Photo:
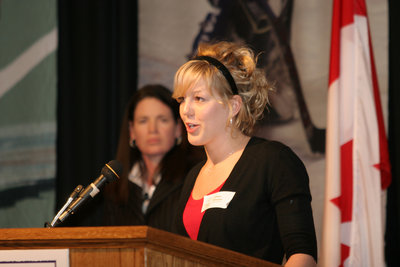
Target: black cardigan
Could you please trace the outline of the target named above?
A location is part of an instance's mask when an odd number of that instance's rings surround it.
[[[313,256],[317,261],[317,246],[311,204],[311,196],[309,188],[309,179],[304,165],[291,149],[281,143],[252,137],[247,145],[241,157],[237,163],[220,191],[232,191],[237,192],[226,209],[218,208],[213,208],[206,210],[199,229],[198,240],[281,264],[284,253],[289,257],[295,253],[304,253]],[[187,176],[179,203],[177,216],[174,225],[173,232],[188,236],[182,221],[182,215],[198,174],[204,162],[194,167]]]

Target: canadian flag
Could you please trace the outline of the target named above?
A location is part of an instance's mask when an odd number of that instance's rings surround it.
[[[322,240],[319,264],[324,267],[351,266],[363,267],[374,266],[381,267],[385,266],[383,235],[382,191],[390,184],[391,179],[389,158],[381,105],[372,48],[365,0],[334,0],[332,25],[328,103],[326,154],[326,173],[325,196]]]

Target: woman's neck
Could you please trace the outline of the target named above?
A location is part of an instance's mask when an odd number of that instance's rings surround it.
[[[205,149],[207,156],[207,164],[216,165],[221,162],[228,158],[237,152],[243,151],[247,144],[250,138],[250,137],[246,136],[241,133],[234,136],[230,135],[222,140],[217,143],[219,144],[213,144],[205,145]]]
[[[153,179],[156,172],[158,171],[159,165],[162,159],[162,157],[150,157],[143,155],[142,156],[143,160],[145,168],[146,168],[146,177],[143,177],[148,184],[150,185],[153,183]]]
[[[239,135],[234,138],[226,138],[218,143],[218,145],[214,146],[208,144],[205,148],[207,155],[207,161],[203,166],[196,180],[192,193],[193,199],[200,199],[214,190],[222,184],[227,179],[240,158],[250,138],[250,137],[243,135]]]

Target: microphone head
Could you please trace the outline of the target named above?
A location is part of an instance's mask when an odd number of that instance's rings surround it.
[[[107,181],[107,182],[111,182],[120,179],[120,175],[122,174],[122,169],[123,169],[122,165],[119,161],[115,160],[113,160],[108,163],[102,168],[101,174],[106,177]]]

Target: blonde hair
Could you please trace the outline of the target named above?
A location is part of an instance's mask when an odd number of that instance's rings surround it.
[[[233,122],[233,126],[240,130],[244,135],[252,136],[256,122],[262,118],[265,109],[268,103],[268,91],[272,88],[265,78],[265,73],[256,67],[257,61],[252,50],[244,45],[228,42],[217,42],[219,43],[209,44],[204,43],[199,45],[196,57],[203,56],[209,56],[221,62],[229,71],[235,81],[238,93],[242,100],[242,107],[234,118]],[[218,94],[221,98],[223,102],[231,108],[229,100],[233,96],[232,89],[223,74],[214,66],[204,60],[198,60],[194,59],[187,62],[181,66],[175,74],[174,83],[174,91],[173,96],[176,100],[185,95],[187,90],[196,84],[201,80],[206,82],[211,94]]]

